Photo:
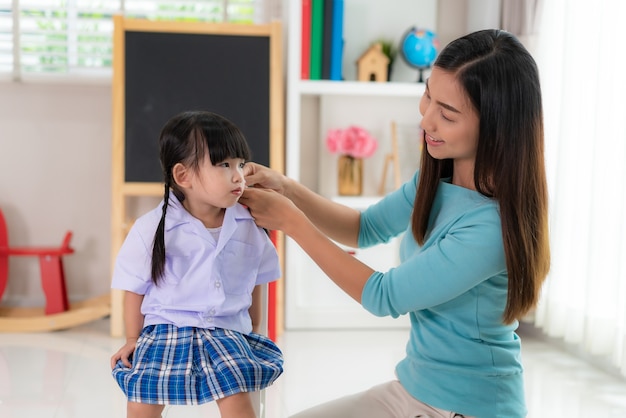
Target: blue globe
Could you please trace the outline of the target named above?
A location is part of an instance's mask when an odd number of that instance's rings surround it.
[[[409,66],[420,70],[420,83],[422,80],[422,70],[430,68],[436,58],[439,46],[439,42],[436,34],[429,30],[412,27],[403,36],[400,49],[402,57]]]

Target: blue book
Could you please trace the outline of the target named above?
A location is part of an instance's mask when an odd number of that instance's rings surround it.
[[[343,41],[343,31],[344,9],[344,0],[334,0],[333,5],[332,33],[331,42],[330,67],[330,80],[342,80],[342,71],[343,49],[344,42]]]

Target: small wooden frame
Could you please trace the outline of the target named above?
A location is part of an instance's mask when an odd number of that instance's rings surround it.
[[[400,168],[398,150],[397,130],[396,121],[391,121],[391,136],[392,150],[390,153],[386,154],[381,182],[378,191],[379,196],[385,193],[387,177],[387,172],[391,164],[393,168],[394,184],[394,189],[401,187],[401,172]]]

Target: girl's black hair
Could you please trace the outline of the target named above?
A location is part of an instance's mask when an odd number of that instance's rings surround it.
[[[204,159],[208,155],[213,165],[221,162],[228,158],[239,158],[249,161],[251,156],[251,151],[244,135],[236,125],[221,115],[206,111],[185,111],[171,118],[160,131],[159,145],[160,161],[164,178],[164,200],[162,208],[162,215],[156,231],[153,244],[151,273],[153,281],[156,285],[165,273],[165,219],[171,191],[180,202],[184,201],[185,195],[173,178],[172,169],[178,162],[197,172]]]

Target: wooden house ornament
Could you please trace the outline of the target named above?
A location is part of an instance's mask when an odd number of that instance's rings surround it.
[[[389,58],[384,54],[381,43],[375,43],[364,52],[356,61],[357,67],[357,79],[360,81],[367,81],[386,82],[388,73]]]

